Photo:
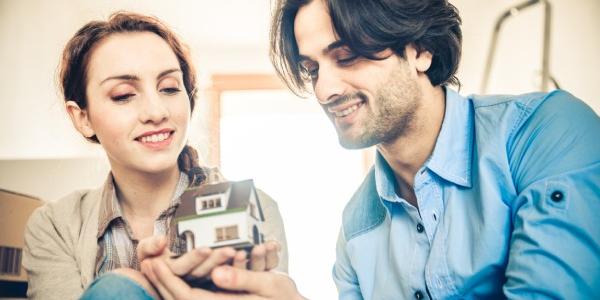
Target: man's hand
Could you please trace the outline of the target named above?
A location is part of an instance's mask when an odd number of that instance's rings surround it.
[[[271,272],[259,272],[234,268],[227,266],[221,266],[214,269],[211,274],[214,283],[219,287],[223,289],[248,293],[244,297],[236,296],[232,298],[240,299],[270,299],[303,300],[307,299],[300,295],[293,280],[283,273]],[[231,299],[227,297],[222,299]]]
[[[222,292],[212,292],[190,287],[180,277],[173,274],[164,260],[154,259],[144,261],[143,266],[144,272],[155,286],[160,286],[160,293],[163,298],[167,300],[176,299],[193,299],[200,300],[205,299],[228,300],[239,299],[256,300],[261,299],[265,300],[272,299],[284,300],[305,299],[298,292],[293,281],[285,275],[272,272],[261,272],[242,269],[229,266],[220,266],[215,268],[211,273],[212,278],[214,283],[221,288],[232,291],[232,293]]]

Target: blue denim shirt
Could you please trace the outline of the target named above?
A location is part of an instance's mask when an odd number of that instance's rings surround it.
[[[414,177],[414,189],[418,203],[418,210],[396,194],[394,174],[379,153],[374,166],[344,210],[333,275],[341,299],[547,298],[578,299],[600,299],[600,118],[585,104],[568,93],[558,90],[548,94],[537,93],[515,96],[463,97],[447,88],[445,118],[432,155]]]

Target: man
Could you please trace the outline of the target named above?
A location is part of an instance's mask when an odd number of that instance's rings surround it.
[[[588,106],[564,91],[513,96],[463,97],[448,87],[459,82],[455,76],[460,57],[461,41],[460,19],[455,7],[443,0],[372,0],[368,1],[332,0],[282,0],[277,7],[272,27],[272,59],[279,73],[293,91],[303,94],[309,82],[319,102],[337,130],[340,143],[347,148],[377,147],[376,163],[344,210],[333,275],[341,299],[545,298],[600,299],[600,229],[594,221],[600,209],[600,119]],[[279,274],[257,273],[223,267],[212,272],[216,284],[229,289],[244,290],[265,298],[290,299],[300,297],[291,281]]]

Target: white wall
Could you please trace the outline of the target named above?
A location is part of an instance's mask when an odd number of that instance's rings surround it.
[[[552,17],[550,57],[550,70],[561,86],[586,102],[598,113],[600,113],[600,92],[596,87],[598,83],[597,71],[600,67],[600,0],[551,0],[553,12]],[[539,80],[538,76],[541,66],[543,19],[543,6],[537,5],[506,21],[500,35],[489,88],[489,92],[507,94],[522,93],[539,89]],[[485,66],[485,61],[489,47],[493,27],[496,19],[500,13],[510,6],[524,2],[523,0],[457,0],[452,2],[458,7],[462,17],[464,38],[462,62],[459,71],[459,77],[464,85],[462,93],[478,93]]]
[[[94,188],[99,187],[107,177],[109,166],[105,158],[74,158],[72,159],[42,159],[20,160],[0,160],[0,188],[19,192],[34,196],[46,201],[54,201],[75,190]]]

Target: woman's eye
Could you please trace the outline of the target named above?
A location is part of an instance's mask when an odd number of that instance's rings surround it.
[[[111,96],[111,98],[113,101],[120,102],[126,101],[135,96],[135,94],[131,93],[126,93],[128,94],[123,94],[119,95]]]
[[[173,95],[179,93],[181,91],[180,89],[175,87],[170,87],[172,88],[164,88],[160,90],[163,93],[169,95]]]

